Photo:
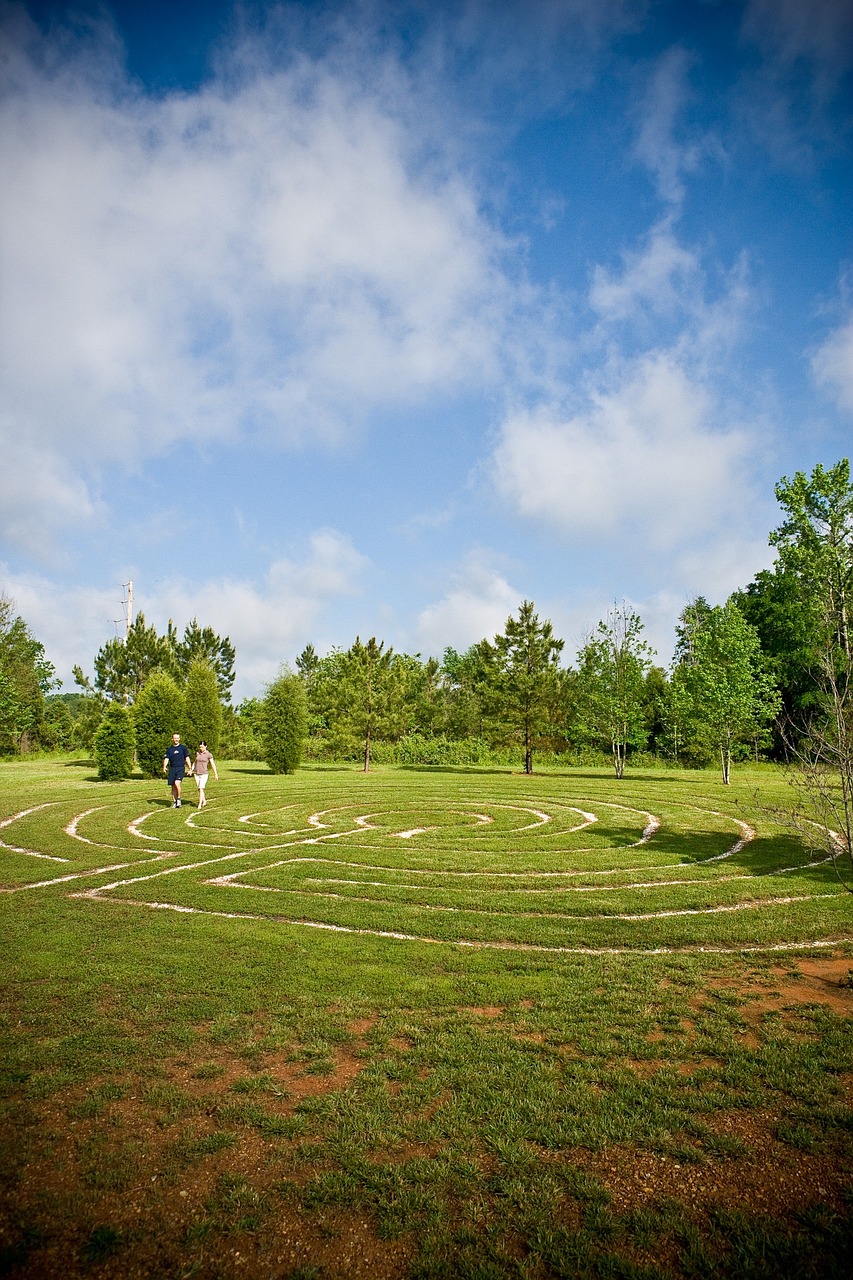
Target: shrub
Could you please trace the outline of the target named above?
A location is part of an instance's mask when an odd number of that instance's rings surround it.
[[[136,739],[133,717],[126,707],[118,703],[112,703],[106,708],[94,740],[94,753],[100,779],[112,781],[130,777],[133,769],[133,761]]]
[[[265,758],[271,770],[276,773],[293,773],[301,761],[308,723],[307,704],[304,686],[300,677],[286,672],[268,687],[263,705],[264,709],[263,726]]]
[[[201,741],[205,741],[209,750],[216,756],[220,746],[222,722],[222,710],[219,697],[216,673],[205,659],[196,659],[190,662],[184,694],[183,736],[193,753]]]
[[[134,715],[138,762],[144,774],[153,778],[160,774],[165,751],[174,732],[181,732],[184,710],[183,697],[174,680],[159,670],[149,677],[134,705]]]

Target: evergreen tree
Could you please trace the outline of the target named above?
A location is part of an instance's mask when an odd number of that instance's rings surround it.
[[[146,776],[155,777],[160,775],[165,752],[173,733],[183,731],[184,702],[182,693],[170,675],[157,670],[148,680],[136,699],[133,709],[136,734],[137,756],[142,771]]]
[[[200,660],[206,661],[215,674],[219,701],[230,703],[231,691],[235,678],[235,665],[236,652],[228,636],[219,637],[210,626],[202,628],[195,617],[192,621],[185,629],[183,639],[178,643],[171,620],[168,626],[175,636],[174,645],[175,656],[179,670],[188,674],[193,662]]]
[[[307,701],[304,686],[300,677],[285,670],[267,689],[263,704],[264,757],[272,772],[287,774],[294,773],[300,764],[308,726]]]
[[[485,642],[480,646],[479,691],[488,714],[506,728],[523,745],[525,773],[532,773],[533,750],[554,721],[560,686],[558,661],[564,642],[554,636],[551,621],[540,622],[532,601],[524,600],[520,606],[518,617],[509,616],[503,633],[496,635],[492,646]]]
[[[317,701],[328,729],[329,741],[339,750],[348,754],[357,749],[363,761],[364,772],[369,772],[372,744],[376,739],[396,737],[401,733],[405,683],[405,670],[395,659],[394,653],[373,637],[364,645],[358,638],[347,652],[333,651],[323,662],[317,685]]]
[[[651,664],[652,650],[642,639],[643,625],[639,616],[624,604],[613,608],[581,650],[577,675],[573,685],[577,729],[582,737],[609,746],[617,779],[623,776],[629,746],[641,747],[646,744],[648,732],[645,678]]]
[[[25,751],[37,740],[43,721],[46,694],[55,683],[53,665],[46,660],[44,647],[32,634],[23,618],[15,614],[15,602],[10,598],[0,593],[0,750]]]
[[[189,748],[194,752],[201,741],[205,741],[209,750],[215,755],[219,749],[222,725],[222,709],[219,699],[219,684],[216,673],[205,658],[197,658],[190,662],[184,692],[183,736]]]
[[[136,739],[133,717],[128,708],[118,703],[111,703],[106,710],[94,738],[94,753],[100,779],[111,781],[131,777]]]
[[[140,611],[130,626],[125,640],[114,638],[101,647],[94,661],[95,677],[94,686],[97,691],[111,700],[134,703],[154,671],[161,671],[177,679],[180,674],[176,658],[172,630],[164,637],[159,636],[155,627],[146,625],[144,614]]]

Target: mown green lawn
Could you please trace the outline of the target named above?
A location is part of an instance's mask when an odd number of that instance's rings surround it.
[[[15,1276],[747,1276],[837,1276],[850,1274],[853,903],[817,847],[809,848],[765,815],[787,798],[784,781],[769,768],[742,770],[727,789],[710,773],[638,770],[619,783],[604,769],[522,775],[505,770],[308,769],[281,779],[252,764],[224,766],[207,810],[169,808],[165,782],[97,783],[85,760],[0,764],[0,939],[3,949],[0,1271]]]

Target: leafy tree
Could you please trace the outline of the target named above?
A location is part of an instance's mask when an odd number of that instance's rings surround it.
[[[53,665],[46,659],[44,647],[32,634],[24,619],[15,613],[15,602],[5,595],[0,595],[0,750],[24,751],[37,738],[43,722],[45,696],[55,683]]]
[[[441,672],[446,731],[452,739],[477,738],[485,735],[485,712],[480,695],[484,682],[484,663],[485,657],[483,646],[488,643],[484,641],[472,646],[462,654],[449,647],[444,650]]]
[[[226,758],[256,761],[265,760],[263,716],[263,702],[259,699],[251,698],[243,701],[236,710],[227,704],[223,709],[223,720],[220,744],[220,754]]]
[[[524,600],[517,617],[509,616],[503,633],[495,636],[493,644],[483,643],[480,650],[481,660],[479,679],[480,694],[491,717],[510,729],[523,745],[525,774],[532,773],[533,752],[548,728],[553,724],[555,707],[559,689],[559,658],[564,642],[554,636],[551,621],[540,622],[532,601]]]
[[[644,684],[644,719],[648,749],[659,754],[667,749],[668,739],[667,707],[669,694],[669,683],[666,671],[658,666],[652,666],[646,673]]]
[[[777,713],[779,706],[778,692],[764,662],[756,632],[745,620],[734,601],[711,609],[695,632],[689,658],[678,664],[673,671],[672,684],[680,699],[688,736],[719,754],[724,784],[729,785],[733,750],[739,744],[754,742]]]
[[[770,535],[770,543],[778,548],[780,566],[798,579],[803,600],[810,602],[822,648],[827,643],[838,649],[849,661],[853,648],[853,489],[851,484],[849,459],[844,458],[827,471],[818,464],[810,477],[798,471],[792,480],[784,478],[776,485],[776,496],[787,516],[782,525]]]
[[[205,741],[210,751],[215,755],[219,751],[222,723],[222,709],[219,699],[220,685],[215,671],[206,658],[196,658],[189,665],[184,693],[183,735],[189,748],[194,751],[201,741]]]
[[[75,728],[74,719],[66,697],[62,695],[50,695],[45,700],[43,720],[39,736],[41,744],[49,750],[71,751],[75,744]]]
[[[107,707],[95,736],[94,753],[100,779],[112,781],[130,777],[132,773],[136,738],[133,716],[126,706],[114,702]]]
[[[159,636],[155,627],[146,625],[144,614],[140,611],[132,622],[125,640],[115,638],[108,641],[99,651],[94,660],[95,678],[94,689],[111,700],[134,703],[152,674],[158,671],[166,673],[175,678],[180,677],[172,635]]]
[[[783,730],[776,749],[783,755],[807,728],[821,700],[819,690],[825,679],[825,656],[831,648],[849,659],[851,618],[853,607],[853,492],[847,458],[829,469],[817,466],[809,477],[798,471],[792,481],[784,477],[776,487],[776,495],[786,519],[770,536],[770,543],[778,548],[775,568],[763,571],[735,599],[745,617],[756,629],[780,689],[783,706]]]
[[[853,496],[849,460],[845,458],[827,470],[817,465],[809,478],[799,471],[791,482],[786,477],[776,486],[776,496],[787,517],[769,539],[778,549],[778,569],[794,597],[804,636],[800,655],[807,658],[812,684],[809,697],[802,699],[796,714],[789,715],[785,742],[792,761],[791,777],[800,794],[801,806],[812,839],[820,831],[843,884],[850,889],[853,876],[853,633]]]
[[[582,738],[605,745],[610,749],[617,778],[622,779],[629,746],[642,747],[647,742],[646,694],[645,681],[653,653],[642,637],[643,625],[639,616],[623,604],[612,609],[581,650],[574,690],[576,726]]]
[[[231,691],[235,678],[235,666],[236,652],[228,636],[219,637],[210,626],[202,628],[195,617],[186,627],[182,641],[173,640],[176,663],[180,671],[189,671],[196,660],[204,660],[215,673],[219,701],[230,702]],[[171,620],[169,624],[170,634],[175,635]]]
[[[285,671],[268,687],[263,703],[264,756],[272,772],[287,774],[294,773],[300,764],[308,727],[307,700],[303,682],[298,675]]]
[[[22,737],[32,724],[32,714],[20,699],[15,681],[6,669],[4,664],[0,664],[0,741],[5,750],[17,749]]]
[[[403,680],[403,724],[399,727],[402,733],[416,732],[427,737],[441,731],[445,716],[446,707],[441,667],[438,661],[432,657],[423,662],[419,654],[409,655],[397,655],[398,674]]]
[[[75,695],[79,700],[75,705],[74,713],[75,725],[75,744],[84,747],[89,750],[93,750],[94,738],[108,702],[105,696],[96,690],[91,681],[83,672],[80,666],[75,664],[72,669],[75,682],[81,691],[79,695]]]
[[[161,773],[163,759],[173,733],[183,731],[184,696],[170,675],[157,670],[150,677],[138,696],[133,707],[138,762],[144,774],[150,777],[158,777]]]

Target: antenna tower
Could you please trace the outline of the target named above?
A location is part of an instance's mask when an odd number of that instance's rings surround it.
[[[123,584],[126,589],[126,597],[124,601],[125,613],[125,630],[123,643],[126,643],[133,620],[133,582],[131,579],[127,584]]]

